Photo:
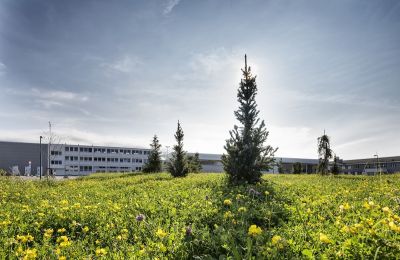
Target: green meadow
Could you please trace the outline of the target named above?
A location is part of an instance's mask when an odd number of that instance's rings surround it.
[[[29,181],[5,177],[0,178],[0,259],[97,259],[101,258],[114,259],[264,259],[272,258],[303,259],[339,258],[400,259],[400,175],[386,175],[381,177],[353,176],[283,175],[265,175],[262,182],[252,185],[233,187],[227,185],[223,174],[191,174],[185,178],[173,178],[163,173],[159,174],[97,174],[72,180],[52,181]]]

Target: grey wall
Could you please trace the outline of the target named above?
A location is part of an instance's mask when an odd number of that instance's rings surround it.
[[[25,173],[25,166],[29,166],[29,161],[31,161],[32,170],[31,171],[32,175],[37,173],[37,167],[39,167],[40,146],[39,143],[30,143],[8,142],[0,141],[0,168],[11,172],[10,167],[18,165],[20,173],[23,174]],[[42,144],[42,161],[43,173],[45,173],[47,169],[48,160],[47,159],[47,144]]]

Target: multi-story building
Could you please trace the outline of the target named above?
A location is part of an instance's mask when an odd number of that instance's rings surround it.
[[[393,173],[400,172],[400,156],[386,157],[378,157],[373,158],[359,159],[347,160],[343,160],[342,165],[342,169],[343,173],[348,174],[356,174],[354,175],[361,174],[372,175],[378,173]]]
[[[96,172],[128,172],[141,171],[143,166],[147,161],[150,149],[140,148],[112,147],[106,146],[73,145],[67,144],[51,144],[50,147],[46,144],[42,144],[42,173],[51,172],[55,175],[85,175]],[[39,175],[40,157],[40,153],[39,144],[29,143],[7,142],[0,142],[0,168],[10,171],[17,169],[20,174],[25,175]]]
[[[95,172],[128,172],[141,171],[148,159],[149,149],[137,148],[115,147],[76,145],[62,144],[64,145],[50,145],[50,169],[56,175],[86,175]]]

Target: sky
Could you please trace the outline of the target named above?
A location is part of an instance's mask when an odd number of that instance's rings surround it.
[[[40,135],[45,134],[51,120],[53,132],[63,143],[124,146],[129,147],[148,147],[153,135],[157,134],[163,147],[175,145],[174,134],[179,119],[185,134],[184,147],[188,152],[223,153],[225,141],[234,125],[238,123],[233,113],[238,107],[236,96],[246,53],[253,73],[257,76],[258,94],[256,98],[261,117],[269,130],[268,144],[279,148],[275,156],[303,158],[317,158],[317,138],[325,131],[331,139],[331,147],[338,156],[345,159],[372,157],[377,153],[381,156],[400,155],[400,1],[342,0],[338,1],[278,0],[274,1],[160,0],[133,1],[83,0],[0,0],[0,140],[38,142]]]

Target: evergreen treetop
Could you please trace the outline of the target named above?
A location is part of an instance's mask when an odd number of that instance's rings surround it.
[[[177,142],[177,143],[173,148],[173,152],[167,166],[169,172],[170,172],[173,177],[183,177],[187,175],[189,170],[188,167],[187,162],[186,153],[183,149],[183,140],[184,134],[179,121],[178,120],[177,130],[175,134],[175,138]]]
[[[148,172],[146,173],[153,172],[161,172],[162,170],[161,151],[160,152],[161,145],[159,142],[157,135],[154,135],[152,142],[150,145],[151,149],[150,154],[149,154],[147,163],[145,164],[143,168],[143,172]]]
[[[259,111],[255,99],[257,92],[256,77],[251,75],[251,68],[247,66],[247,57],[245,54],[245,67],[242,71],[243,75],[239,87],[237,97],[239,104],[239,108],[234,112],[235,116],[240,123],[240,127],[235,125],[233,130],[230,131],[230,137],[226,142],[225,148],[226,152],[222,157],[224,168],[228,175],[231,183],[236,184],[245,182],[250,183],[254,183],[260,181],[262,170],[268,170],[274,161],[273,156],[276,150],[269,145],[264,145],[268,137],[269,133],[266,129],[264,121],[258,118]]]

